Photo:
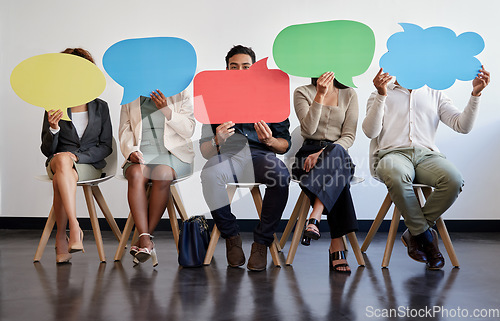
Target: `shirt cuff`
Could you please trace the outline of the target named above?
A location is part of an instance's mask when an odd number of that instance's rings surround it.
[[[54,129],[51,127],[49,127],[49,129],[52,134],[53,135],[57,134],[60,130],[60,126],[58,129]]]
[[[387,95],[382,95],[377,92],[376,97],[376,101],[380,103],[385,103],[386,98],[387,100]]]

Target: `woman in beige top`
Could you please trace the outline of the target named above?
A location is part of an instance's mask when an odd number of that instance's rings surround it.
[[[329,250],[330,268],[334,271],[344,273],[350,273],[350,269],[345,258],[345,250],[342,240],[343,235],[358,230],[357,221],[350,191],[350,181],[354,172],[354,166],[347,150],[354,143],[358,117],[358,105],[357,96],[354,90],[339,83],[334,77],[334,72],[327,72],[319,78],[313,78],[311,85],[301,86],[294,91],[294,102],[295,110],[301,126],[301,134],[305,139],[303,145],[297,153],[292,172],[295,179],[299,180],[302,189],[310,199],[313,209],[304,229],[302,244],[309,245],[311,239],[320,239],[319,224],[322,214],[327,215],[331,236],[331,242]]]

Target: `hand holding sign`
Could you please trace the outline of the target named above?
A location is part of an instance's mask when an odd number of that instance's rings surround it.
[[[303,77],[317,78],[327,71],[333,71],[338,81],[347,86],[356,87],[351,78],[364,73],[370,65],[373,57],[375,46],[374,32],[366,25],[356,21],[338,20],[289,26],[281,31],[276,38],[273,45],[273,56],[278,68],[291,75]]]
[[[141,96],[149,97],[153,90],[159,89],[167,97],[175,95],[184,90],[191,82],[194,76],[197,64],[196,52],[191,44],[183,39],[172,37],[157,37],[153,38],[130,39],[121,41],[108,48],[103,57],[103,65],[107,73],[119,84],[125,88],[121,104],[127,104]]]
[[[194,115],[197,120],[205,124],[219,124],[229,121],[236,123],[255,123],[263,120],[269,123],[281,122],[287,118],[290,112],[289,81],[288,75],[280,70],[267,70],[267,57],[253,64],[249,70],[233,70],[205,71],[198,73],[194,79]]]
[[[67,108],[84,104],[95,99],[104,91],[106,84],[105,78],[103,74],[96,65],[84,58],[74,55],[62,53],[52,53],[35,56],[27,59],[16,66],[12,72],[10,79],[11,85],[16,94],[25,101],[33,105],[41,107],[47,110],[62,110],[63,113],[62,120],[70,120],[67,114]]]
[[[396,77],[399,84],[408,89],[417,89],[425,85],[436,90],[441,90],[451,87],[456,79],[465,81],[474,79],[481,68],[481,63],[476,57],[484,48],[484,42],[481,36],[472,32],[467,32],[458,36],[450,29],[443,27],[433,27],[425,29],[413,24],[401,23],[404,31],[393,34],[387,41],[388,52],[383,55],[380,60],[380,66],[387,72]]]

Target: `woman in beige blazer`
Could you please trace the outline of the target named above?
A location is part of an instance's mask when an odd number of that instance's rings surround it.
[[[120,120],[119,137],[121,150],[124,157],[123,172],[128,181],[128,200],[130,208],[139,236],[138,243],[132,246],[130,252],[134,257],[135,262],[144,262],[152,257],[154,266],[158,264],[152,235],[166,208],[169,197],[171,182],[177,178],[188,176],[192,173],[194,154],[191,139],[195,126],[191,96],[185,91],[170,97],[165,97],[161,91],[157,90],[151,93],[150,97],[141,97],[130,103],[122,106]],[[149,199],[146,194],[146,187],[149,181],[152,184]]]

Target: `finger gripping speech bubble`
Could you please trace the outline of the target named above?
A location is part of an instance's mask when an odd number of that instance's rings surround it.
[[[106,86],[106,81],[104,75],[95,64],[81,57],[74,55],[62,53],[49,53],[35,56],[24,60],[13,69],[10,79],[11,85],[15,93],[22,99],[30,104],[41,107],[47,110],[56,109],[61,109],[63,112],[63,120],[70,120],[67,114],[67,108],[81,105],[91,101],[98,97],[104,90]]]
[[[355,87],[352,78],[362,74],[368,69],[373,58],[375,47],[375,39],[374,34],[370,27],[360,22],[345,20],[329,21],[288,26],[277,35],[273,45],[273,56],[277,65],[282,71],[295,76],[316,78],[328,71],[333,71],[338,81],[348,86]]]
[[[407,89],[417,89],[425,85],[433,89],[442,90],[450,87],[458,80],[466,81],[474,79],[481,67],[481,62],[475,56],[482,52],[484,48],[484,41],[481,36],[473,32],[462,33],[457,37],[454,31],[444,27],[432,27],[424,29],[417,25],[406,23],[400,23],[404,31],[393,34],[387,41],[388,52],[383,55],[379,62],[384,71],[396,77],[399,84]]]
[[[194,79],[194,115],[197,120],[205,124],[219,124],[230,120],[236,123],[252,123],[263,120],[269,123],[281,122],[289,116],[290,110],[289,76],[280,70],[267,68],[267,57],[253,64],[249,70],[233,70],[205,71],[198,73]]]
[[[188,87],[194,76],[197,64],[197,59],[195,50],[189,42],[183,39],[172,37],[155,37],[151,38],[128,39],[116,43],[107,49],[103,57],[103,66],[109,76],[124,88],[124,92],[121,104],[127,104],[141,96],[149,97],[152,91],[159,89],[166,97],[176,95]]]

